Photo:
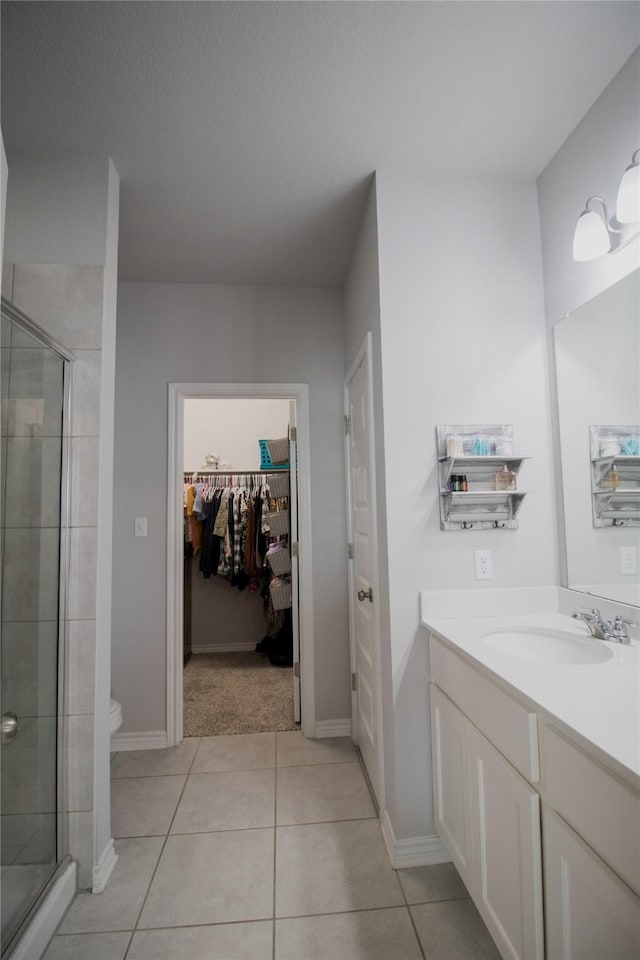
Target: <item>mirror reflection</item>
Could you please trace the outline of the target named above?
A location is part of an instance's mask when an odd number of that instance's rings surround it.
[[[640,606],[640,448],[640,271],[636,271],[561,320],[554,329],[568,586],[608,599]]]

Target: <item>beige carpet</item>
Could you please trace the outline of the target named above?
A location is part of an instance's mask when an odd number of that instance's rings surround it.
[[[253,652],[241,653],[221,653],[193,654],[184,671],[184,737],[192,737],[293,730],[298,728],[293,719],[293,685],[292,668],[273,667],[266,656]]]

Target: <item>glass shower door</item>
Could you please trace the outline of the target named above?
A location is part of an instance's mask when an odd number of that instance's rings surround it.
[[[1,536],[1,597],[0,704],[1,714],[0,881],[2,953],[6,951],[56,869],[60,857],[58,827],[58,693],[60,628],[61,538],[61,489],[63,458],[63,414],[65,359],[27,327],[18,323],[3,306],[0,340],[2,363],[1,483],[2,487]]]

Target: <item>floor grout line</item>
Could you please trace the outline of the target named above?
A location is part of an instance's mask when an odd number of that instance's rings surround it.
[[[184,783],[177,802],[161,847],[160,852],[155,865],[153,871],[134,924],[134,928],[126,950],[122,960],[127,960],[134,934],[138,927],[142,914],[147,902],[151,888],[160,864],[170,833],[179,806],[185,791],[191,769],[192,769],[200,744],[198,746],[194,752],[189,768],[189,771],[185,777]]]
[[[400,887],[407,911],[411,925],[418,943],[423,960],[427,960],[424,950],[416,925],[407,896],[398,871],[396,870],[396,876]]]
[[[192,928],[230,926],[270,922],[278,920],[292,920],[374,912],[393,909],[408,909],[410,913],[412,907],[425,906],[437,903],[454,902],[470,899],[467,897],[445,897],[437,899],[410,903],[405,899],[405,903],[375,905],[311,913],[287,914],[280,916],[269,916],[227,920],[180,924],[161,926],[129,928],[112,928],[104,930],[84,930],[63,932],[60,936],[78,937],[95,935],[105,933],[122,933],[151,932],[163,930],[179,930]]]
[[[158,837],[169,837],[204,835],[222,833],[233,833],[254,830],[265,830],[298,827],[317,826],[338,823],[350,823],[372,821],[379,825],[379,819],[375,816],[341,817],[324,820],[312,820],[308,821],[244,826],[245,827],[222,827],[217,829],[185,831],[153,834],[138,834],[114,837],[115,841],[134,839],[150,839]],[[172,825],[175,818],[175,813],[172,819]]]
[[[115,929],[101,930],[69,931],[57,934],[58,936],[71,937],[79,937],[103,934],[126,933],[133,934],[134,931],[130,928],[113,928]]]

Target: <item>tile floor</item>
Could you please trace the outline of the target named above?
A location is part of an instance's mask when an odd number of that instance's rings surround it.
[[[112,763],[112,819],[119,859],[106,890],[101,895],[77,894],[45,955],[45,960],[499,960],[498,953],[451,863],[396,871],[390,866],[376,814],[351,740],[308,741],[297,731],[188,739],[175,749],[115,754]]]

